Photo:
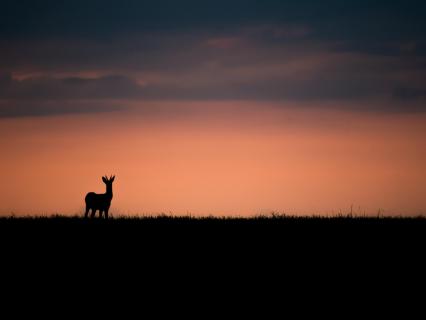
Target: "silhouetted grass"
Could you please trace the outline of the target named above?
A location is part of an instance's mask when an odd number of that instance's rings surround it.
[[[97,218],[85,219],[80,216],[64,216],[58,215],[48,216],[4,217],[0,218],[0,244],[16,253],[46,251],[52,256],[72,250],[80,255],[81,249],[90,257],[101,252],[108,257],[111,251],[119,255],[124,252],[133,257],[143,257],[146,262],[173,256],[173,263],[184,258],[191,260],[204,255],[205,259],[212,259],[203,253],[211,252],[218,257],[225,255],[229,258],[245,253],[250,257],[254,251],[261,255],[268,251],[279,257],[306,255],[332,250],[338,256],[357,248],[362,248],[358,253],[370,252],[374,255],[381,252],[384,246],[404,251],[408,248],[419,246],[426,242],[426,218],[422,216],[414,217],[392,216],[371,216],[367,217],[350,215],[326,216],[292,216],[277,214],[250,217],[182,216],[159,215],[145,216],[114,216],[107,220]]]
[[[376,224],[416,222],[417,223],[426,224],[426,216],[384,216],[380,215],[376,216],[366,216],[346,215],[324,216],[313,215],[311,216],[297,216],[281,214],[259,215],[250,217],[236,216],[178,216],[161,214],[157,215],[125,216],[111,216],[108,220],[96,218],[88,218],[86,219],[81,216],[68,216],[56,214],[56,215],[15,216],[6,216],[0,217],[0,223],[50,223],[103,224],[165,224],[228,224],[292,224],[296,223],[307,224],[329,224],[338,223],[361,224],[365,223],[368,224],[372,223]]]

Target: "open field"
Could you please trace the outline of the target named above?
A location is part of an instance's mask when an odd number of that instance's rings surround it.
[[[208,216],[204,217],[184,216],[170,216],[164,215],[132,217],[127,216],[113,217],[107,220],[96,218],[83,218],[79,216],[66,216],[56,215],[50,216],[0,217],[0,235],[9,234],[21,234],[25,236],[36,234],[40,237],[52,234],[62,237],[68,234],[74,236],[75,232],[95,238],[97,234],[113,238],[119,233],[125,238],[137,237],[149,240],[153,238],[159,241],[169,238],[176,240],[189,239],[202,239],[213,240],[228,238],[232,239],[240,236],[250,241],[254,239],[276,239],[280,241],[286,238],[290,240],[314,238],[324,240],[329,239],[333,241],[344,239],[363,241],[369,237],[378,238],[382,235],[395,240],[402,239],[404,232],[408,237],[417,236],[426,237],[426,220],[425,216],[411,217],[391,217],[379,216],[367,217],[344,215],[331,217],[311,216],[290,216],[276,215],[258,216],[248,218],[240,217],[220,217]]]
[[[426,220],[426,213],[415,216],[401,215],[386,215],[382,214],[372,215],[361,215],[348,213],[344,213],[324,215],[315,214],[309,215],[291,215],[283,213],[278,213],[272,212],[269,214],[262,214],[249,216],[237,215],[226,215],[222,216],[212,215],[196,215],[190,214],[182,215],[161,213],[157,214],[116,215],[112,214],[108,220],[131,220],[135,221],[140,220],[193,220],[211,220],[209,221],[217,220],[224,221],[229,220],[250,221],[270,220],[268,221],[287,220],[372,220]],[[85,220],[83,214],[65,215],[59,213],[49,214],[40,214],[32,215],[20,214],[18,215],[13,213],[11,214],[0,214],[0,220],[37,220],[39,219],[44,220],[48,219],[53,220],[73,220],[80,219]],[[97,212],[95,221],[99,217]],[[89,218],[86,220],[93,220],[93,218]]]
[[[405,218],[401,217],[353,217],[349,216],[325,217],[293,217],[281,215],[246,218],[205,217],[199,218],[182,216],[178,217],[161,215],[149,217],[115,217],[109,220],[59,216],[23,217],[0,217],[0,242],[5,257],[9,256],[8,261],[18,261],[24,257],[25,261],[22,266],[39,261],[64,261],[68,264],[80,261],[78,268],[107,266],[113,263],[120,265],[126,261],[140,270],[148,269],[155,273],[161,270],[167,274],[174,274],[170,271],[183,266],[186,272],[195,268],[201,270],[211,268],[216,265],[223,270],[234,270],[232,266],[236,264],[242,269],[264,263],[268,263],[274,266],[276,272],[285,265],[303,264],[307,268],[314,268],[325,263],[331,266],[331,260],[337,263],[331,268],[340,268],[344,265],[364,270],[374,261],[389,261],[389,265],[400,262],[406,263],[423,259],[424,243],[426,243],[426,217]]]
[[[90,224],[97,223],[120,224],[161,224],[165,223],[178,224],[220,224],[224,225],[229,224],[239,224],[243,225],[256,224],[292,224],[296,223],[307,224],[332,224],[336,223],[341,224],[384,224],[415,223],[426,224],[426,216],[421,215],[419,216],[365,216],[347,215],[325,216],[311,215],[313,216],[293,216],[277,214],[265,215],[260,215],[251,217],[231,216],[177,216],[160,214],[162,215],[121,216],[111,217],[108,220],[96,218],[88,218],[86,219],[81,216],[50,215],[22,216],[4,216],[0,217],[0,223],[11,223],[15,224],[26,223],[47,223]]]

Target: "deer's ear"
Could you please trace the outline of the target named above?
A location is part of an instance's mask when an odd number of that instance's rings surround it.
[[[111,177],[110,180],[112,183],[115,179],[115,175]]]
[[[107,181],[105,177],[102,177],[102,181],[105,183],[107,183]]]

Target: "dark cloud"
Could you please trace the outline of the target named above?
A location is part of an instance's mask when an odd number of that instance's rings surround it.
[[[376,83],[375,80],[352,77],[346,77],[336,74],[323,74],[319,73],[308,79],[293,79],[284,75],[280,77],[273,77],[269,79],[250,79],[250,81],[242,79],[235,81],[230,80],[222,82],[207,83],[201,84],[189,84],[159,85],[147,86],[141,90],[141,97],[147,99],[192,100],[246,100],[269,101],[285,100],[292,101],[347,100],[360,100],[370,98],[386,96],[386,88],[381,84]]]
[[[361,104],[370,99],[385,98],[389,96],[397,101],[407,101],[407,105],[400,105],[396,108],[378,103],[376,111],[397,111],[396,109],[411,111],[410,102],[426,97],[426,90],[403,87],[393,88],[383,79],[376,79],[367,73],[348,76],[345,72],[341,73],[326,69],[316,73],[308,78],[294,79],[285,75],[272,78],[252,79],[248,81],[243,78],[229,79],[222,81],[213,80],[202,83],[195,82],[140,84],[136,80],[123,76],[114,75],[95,78],[90,78],[71,77],[58,79],[50,78],[33,78],[19,81],[11,80],[9,76],[3,76],[0,87],[0,117],[90,112],[97,112],[117,110],[123,107],[122,101],[177,100],[240,100],[273,101],[302,101],[306,102],[325,101],[342,101],[342,108],[345,108],[345,101],[357,102]],[[416,104],[415,111],[426,110],[420,106]],[[353,102],[350,107],[354,106]]]
[[[10,75],[0,75],[0,117],[17,117],[50,115],[80,113],[95,113],[122,110],[124,107],[120,101],[121,98],[130,99],[139,95],[139,87],[133,80],[120,76],[108,76],[95,79],[73,78],[56,79],[43,77],[41,78],[33,78],[20,81],[12,80]]]
[[[386,39],[404,36],[408,34],[422,35],[425,25],[424,17],[426,6],[424,1],[416,0],[373,1],[361,0],[326,0],[322,1],[312,0],[291,1],[279,0],[208,0],[204,1],[190,0],[159,0],[155,1],[133,0],[93,0],[89,1],[77,0],[62,1],[50,0],[3,0],[1,14],[1,35],[9,37],[38,37],[42,36],[79,37],[105,37],[119,33],[165,30],[169,31],[205,28],[214,29],[223,29],[235,26],[269,23],[297,23],[312,26],[321,37],[341,38],[347,36],[354,38],[377,39],[377,37]]]
[[[45,77],[6,81],[0,87],[0,99],[7,100],[25,100],[29,101],[46,100],[95,100],[108,99],[117,100],[124,99],[128,100],[137,99],[162,100],[166,99],[191,100],[214,100],[237,99],[272,100],[318,100],[361,99],[383,95],[385,91],[385,85],[376,79],[369,79],[369,74],[348,75],[328,68],[317,72],[306,78],[294,78],[290,75],[276,75],[264,77],[257,79],[254,74],[248,78],[243,74],[232,77],[228,75],[219,75],[210,79],[208,74],[204,74],[203,81],[185,82],[161,82],[141,85],[134,79],[125,76],[113,75],[94,78],[71,77],[58,79]]]
[[[0,118],[5,117],[20,117],[37,116],[58,115],[69,114],[92,113],[106,112],[123,110],[123,106],[118,103],[101,101],[77,101],[79,100],[69,101],[64,100],[60,101],[4,101],[4,100],[0,102]]]
[[[10,85],[12,84],[12,77],[11,73],[0,73],[0,91],[2,87],[3,88],[7,88]]]
[[[394,89],[393,94],[394,98],[404,101],[409,101],[422,99],[426,99],[426,88],[421,88],[403,87],[399,87]]]
[[[90,99],[94,100],[99,99],[117,99],[138,97],[140,94],[140,86],[132,80],[123,76],[117,76],[113,75],[94,79],[80,78],[76,77],[72,78],[57,79],[44,77],[40,78],[34,78],[18,81],[13,81],[0,87],[0,99],[17,100],[71,100]]]
[[[426,43],[424,39],[426,5],[424,1],[340,1],[226,0],[206,1],[184,0],[180,1],[168,0],[148,1],[132,0],[52,1],[5,0],[0,13],[0,76],[0,115],[14,115],[80,112],[85,110],[102,111],[101,100],[210,100],[240,99],[255,100],[294,100],[298,101],[388,99],[410,102],[424,97],[424,80],[426,76]],[[78,104],[80,100],[92,100],[92,107]]]

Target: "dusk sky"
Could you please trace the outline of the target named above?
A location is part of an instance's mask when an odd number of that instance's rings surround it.
[[[84,196],[88,191],[105,192],[102,175],[116,174],[111,214],[150,214],[163,213],[205,215],[251,215],[275,211],[292,214],[328,214],[347,213],[352,205],[355,214],[417,215],[426,213],[426,1],[351,1],[220,0],[210,1],[135,0],[45,1],[3,0],[0,12],[0,203],[0,215],[18,214],[81,214],[84,209]]]

